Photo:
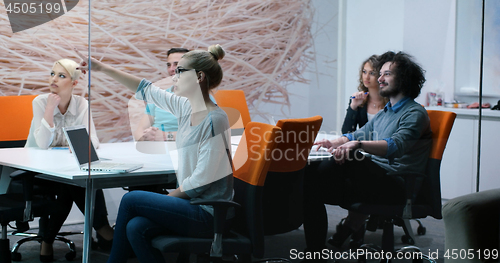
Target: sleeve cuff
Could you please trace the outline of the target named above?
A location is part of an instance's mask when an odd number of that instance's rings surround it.
[[[46,128],[52,133],[55,131],[55,125],[54,127],[50,127],[50,126],[47,121],[43,118],[42,117],[41,124]]]
[[[343,136],[348,138],[349,141],[355,140],[355,138],[353,134],[351,133],[347,133],[349,134],[343,134]]]
[[[350,102],[349,105],[347,108],[347,112],[355,114],[353,113],[357,113],[357,110],[352,109],[350,105]]]
[[[135,98],[140,100],[144,100],[145,96],[144,91],[145,93],[144,89],[150,85],[151,85],[151,82],[145,79],[142,79],[137,89],[135,96]]]
[[[392,155],[392,154],[398,150],[398,148],[393,139],[391,138],[386,138],[382,140],[385,140],[388,144],[387,152],[385,157],[387,158]]]

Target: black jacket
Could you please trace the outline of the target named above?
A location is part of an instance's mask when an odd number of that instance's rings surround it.
[[[366,105],[361,106],[363,107],[358,107],[356,111],[352,110],[350,106],[351,101],[350,99],[349,104],[344,121],[342,128],[342,134],[350,133],[356,131],[358,124],[360,128],[365,125],[368,121],[367,113],[367,109]]]

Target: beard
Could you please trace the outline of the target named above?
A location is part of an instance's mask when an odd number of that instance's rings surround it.
[[[387,86],[380,90],[379,92],[382,97],[388,97],[386,98],[392,97],[398,95],[401,91],[401,89],[399,85],[394,85],[390,86]]]

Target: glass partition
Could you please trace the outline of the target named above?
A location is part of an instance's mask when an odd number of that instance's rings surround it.
[[[456,99],[469,103],[477,102],[479,91],[481,47],[481,42],[482,32],[481,28],[482,18],[482,1],[465,0],[463,1],[457,1],[456,45],[455,84],[455,95]],[[497,19],[500,14],[500,2],[488,0],[485,2],[483,62],[483,78],[482,89],[483,101],[495,105],[500,97],[500,52],[498,48],[500,41],[498,33],[500,29],[500,24]]]
[[[496,108],[500,98],[500,52],[498,48],[500,41],[499,35],[500,25],[498,18],[500,14],[500,2],[491,0],[481,1],[462,0],[457,2],[455,81],[455,92],[454,97],[459,108],[467,106],[473,109],[457,109],[458,116],[456,124],[460,130],[453,132],[463,136],[462,143],[468,145],[473,152],[465,151],[461,154],[468,156],[461,164],[469,164],[465,170],[456,171],[458,175],[466,173],[474,175],[470,183],[472,187],[471,192],[498,188],[499,184],[494,175],[500,167],[497,163],[490,161],[488,157],[496,152],[496,145],[491,143],[496,137],[496,132],[500,127],[500,112],[492,109]],[[481,111],[478,110],[480,100],[483,104]],[[484,35],[482,35],[482,25],[484,21]],[[483,2],[484,4],[484,19],[482,15]],[[481,52],[483,53],[481,66]],[[480,82],[482,72],[482,84]],[[480,98],[480,88],[482,97]],[[482,37],[484,37],[482,46]]]

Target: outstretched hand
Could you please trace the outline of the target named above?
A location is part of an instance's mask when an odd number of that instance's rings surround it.
[[[114,79],[129,89],[134,92],[136,92],[139,85],[142,79],[143,78],[136,77],[130,74],[120,70],[116,69],[111,66],[101,62],[91,57],[81,54],[78,50],[74,49],[77,54],[82,58],[82,61],[77,69],[85,71],[87,70],[100,71],[104,73],[110,77]],[[88,62],[90,58],[90,65],[89,67]]]
[[[80,66],[76,68],[80,70],[85,74],[88,69],[89,71],[89,67],[87,62],[89,58],[88,56],[84,55],[76,49],[73,49],[82,60],[82,62],[80,62]],[[104,64],[101,62],[91,57],[90,56],[91,62],[91,70],[97,71],[101,71],[102,69]]]

